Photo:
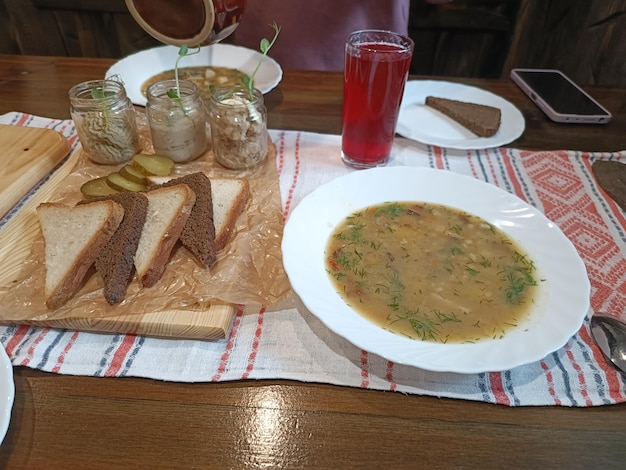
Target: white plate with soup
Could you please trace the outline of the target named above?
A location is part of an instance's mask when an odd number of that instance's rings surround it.
[[[203,98],[208,97],[208,88],[210,84],[225,86],[238,82],[242,73],[251,75],[262,57],[262,53],[243,47],[225,44],[202,46],[199,53],[183,57],[179,63],[179,78],[185,78],[199,85]],[[145,90],[148,84],[156,80],[172,78],[179,48],[175,46],[162,46],[138,52],[124,58],[112,65],[105,74],[107,78],[117,75],[123,81],[130,100],[136,105],[145,106],[146,102]],[[282,70],[279,64],[270,57],[265,57],[254,78],[255,85],[262,93],[266,93],[276,87],[282,78]]]
[[[308,309],[330,329],[358,347],[397,363],[433,371],[471,373],[506,370],[539,360],[563,346],[579,329],[589,308],[590,286],[585,267],[573,245],[557,226],[536,209],[517,197],[493,185],[449,171],[408,167],[388,167],[353,172],[321,186],[303,199],[290,215],[285,227],[282,245],[284,266],[294,289]]]

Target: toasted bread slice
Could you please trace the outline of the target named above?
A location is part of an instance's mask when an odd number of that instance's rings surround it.
[[[215,249],[217,253],[224,248],[232,236],[236,222],[238,218],[244,210],[250,197],[250,187],[247,179],[239,178],[211,178],[211,191],[213,207],[213,222],[215,233]],[[173,179],[169,177],[147,176],[147,180],[152,184],[161,185]]]
[[[134,258],[146,218],[148,206],[148,199],[143,193],[127,191],[84,201],[80,203],[90,203],[97,201],[110,199],[122,205],[124,209],[124,217],[117,230],[100,252],[95,261],[96,270],[101,274],[104,282],[104,297],[110,305],[115,305],[124,299],[128,286],[133,278]]]
[[[144,193],[148,199],[148,208],[145,222],[134,258],[134,263],[140,283],[145,287],[151,287],[161,278],[172,251],[182,232],[196,200],[195,194],[190,187],[184,184],[180,184],[169,187],[163,187],[148,191]]]
[[[211,182],[207,176],[201,172],[198,172],[175,178],[161,185],[165,187],[180,184],[187,184],[194,192],[196,196],[196,202],[181,234],[180,239],[182,243],[195,257],[202,267],[208,268],[213,265],[216,260],[215,233],[215,229],[213,219],[213,208]]]
[[[36,208],[44,239],[46,275],[45,280],[45,292],[46,304],[49,309],[56,309],[66,303],[78,290],[87,272],[94,262],[100,251],[113,235],[123,219],[124,213],[123,206],[113,201],[109,200],[71,207],[56,203],[42,203]]]
[[[431,96],[427,96],[425,102],[426,105],[435,109],[449,117],[477,135],[481,137],[490,137],[496,134],[500,126],[501,120],[501,111],[499,108],[485,105]]]

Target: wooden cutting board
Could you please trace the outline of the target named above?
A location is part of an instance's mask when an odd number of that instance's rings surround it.
[[[133,333],[161,337],[197,339],[215,339],[224,338],[229,330],[234,313],[234,306],[229,304],[216,304],[195,311],[181,310],[172,310],[102,318],[81,317],[38,321],[23,320],[18,323],[84,331],[119,333]],[[38,182],[52,171],[69,151],[68,141],[60,134],[51,130],[0,125],[0,132],[0,199],[4,214]],[[19,277],[21,266],[30,254],[33,241],[39,236],[40,230],[35,208],[42,202],[51,200],[58,185],[70,173],[78,158],[78,151],[67,159],[20,209],[0,231],[0,286],[6,286]],[[0,323],[15,323],[3,321],[0,316]],[[16,201],[10,204],[9,199]]]
[[[0,205],[0,215],[6,214],[20,199],[55,167],[69,153],[70,147],[66,138],[58,132],[50,129],[4,125],[0,125],[0,186],[1,190]]]

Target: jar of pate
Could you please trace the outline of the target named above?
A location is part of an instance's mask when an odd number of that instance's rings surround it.
[[[138,152],[140,147],[134,108],[127,96],[123,84],[114,80],[92,80],[76,85],[69,90],[70,111],[79,138],[84,151],[89,159],[97,163],[106,164],[115,164],[128,161]]]
[[[209,108],[209,118],[214,156],[216,161],[227,168],[236,170],[249,169],[263,162],[267,156],[268,147],[267,114],[262,93],[256,89],[251,90],[241,87],[223,87],[212,90]]]
[[[150,131],[155,152],[168,157],[177,163],[181,163],[193,160],[203,154],[207,146],[206,111],[198,86],[189,81],[178,80],[178,93],[176,80],[164,80],[151,84],[147,90],[147,104],[146,109]]]

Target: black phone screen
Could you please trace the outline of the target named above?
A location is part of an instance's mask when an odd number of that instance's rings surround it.
[[[535,94],[539,96],[555,111],[560,114],[595,115],[607,115],[606,111],[598,106],[571,83],[559,73],[548,71],[517,71],[518,75],[531,87]]]

